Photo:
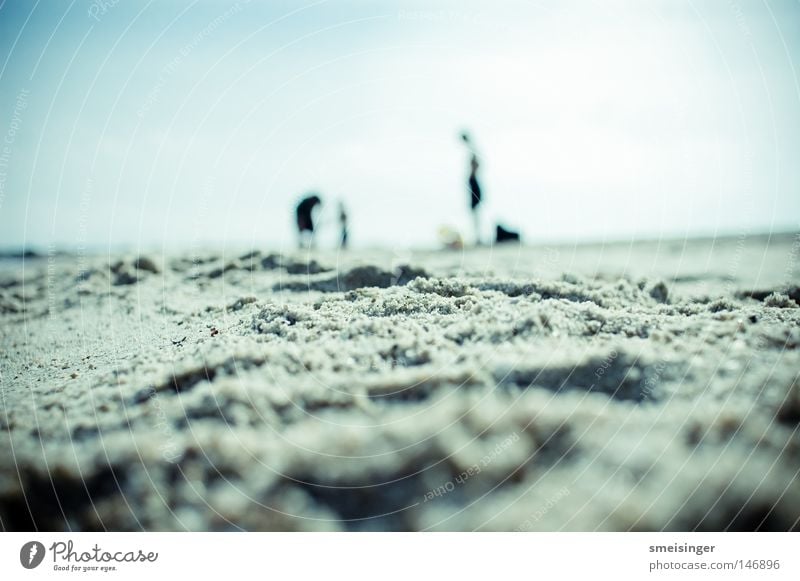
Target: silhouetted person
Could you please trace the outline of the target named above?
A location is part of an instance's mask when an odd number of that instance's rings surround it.
[[[481,245],[480,232],[480,223],[479,208],[482,201],[482,194],[479,182],[477,176],[477,172],[480,166],[477,155],[468,133],[462,132],[461,138],[470,150],[470,170],[468,182],[468,189],[470,208],[472,213],[475,236],[475,241],[477,245]]]
[[[313,194],[302,199],[296,208],[296,217],[299,239],[300,248],[313,246],[314,228],[313,216],[312,216],[314,208],[322,203],[318,195]]]
[[[346,249],[348,245],[349,230],[348,229],[348,215],[345,208],[344,204],[340,200],[339,205],[339,219],[341,231],[340,246],[342,249]]]

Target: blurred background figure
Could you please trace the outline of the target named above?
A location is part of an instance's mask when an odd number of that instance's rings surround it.
[[[440,227],[438,231],[438,237],[441,244],[445,249],[452,250],[459,250],[463,249],[463,240],[459,232],[454,228],[445,225]]]
[[[348,224],[348,215],[344,204],[341,200],[339,203],[339,220],[341,232],[340,239],[340,248],[345,250],[348,246],[348,239],[349,235]]]
[[[300,201],[296,208],[296,217],[298,232],[298,243],[300,248],[312,248],[314,245],[314,230],[313,213],[314,209],[322,203],[320,197],[315,193],[307,196]]]
[[[479,182],[477,176],[479,165],[478,157],[468,132],[461,132],[461,138],[468,148],[470,156],[470,169],[468,181],[468,189],[470,206],[473,221],[475,240],[476,245],[481,245],[480,228],[480,221],[479,208],[482,201],[482,194]]]

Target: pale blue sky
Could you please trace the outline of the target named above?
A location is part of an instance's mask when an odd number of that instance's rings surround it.
[[[467,229],[466,156],[457,131],[470,128],[482,157],[486,229],[498,221],[522,230],[528,241],[610,239],[800,229],[800,1],[665,1],[558,2],[392,1],[245,2],[35,1],[5,0],[0,6],[0,246],[181,246],[214,244],[282,246],[293,243],[292,206],[303,192],[316,188],[328,202],[324,215],[332,222],[339,197],[350,206],[353,242],[363,245],[431,245],[441,224]],[[333,222],[322,241],[333,241]]]

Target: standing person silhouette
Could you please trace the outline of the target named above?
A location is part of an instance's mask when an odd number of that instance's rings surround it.
[[[339,219],[341,231],[340,238],[340,246],[343,250],[347,248],[349,239],[348,216],[344,203],[341,200],[339,203]]]
[[[312,194],[302,199],[298,204],[296,208],[296,220],[298,231],[298,241],[300,249],[307,248],[313,248],[314,244],[314,231],[313,212],[314,208],[322,203],[320,197],[316,194]]]
[[[462,131],[461,138],[469,149],[470,155],[470,171],[468,181],[468,189],[470,208],[472,213],[475,241],[475,245],[481,245],[479,208],[482,201],[482,194],[479,182],[477,176],[477,172],[480,166],[474,146],[468,133]]]

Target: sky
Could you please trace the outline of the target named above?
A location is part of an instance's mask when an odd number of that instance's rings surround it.
[[[516,230],[530,243],[721,235],[800,230],[800,0],[506,1],[278,1],[0,0],[0,247],[61,248],[235,246],[282,247],[295,244],[293,206],[307,191],[319,192],[324,201],[320,218],[320,245],[336,244],[338,201],[349,208],[351,242],[356,246],[433,246],[440,226],[447,225],[469,235],[467,180],[469,158],[458,132],[468,129],[480,154],[484,237],[499,223]]]

